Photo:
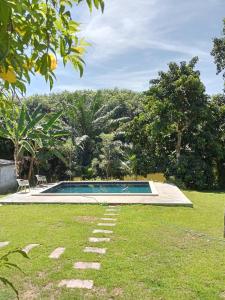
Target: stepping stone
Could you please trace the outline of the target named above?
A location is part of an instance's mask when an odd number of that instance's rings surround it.
[[[68,288],[75,288],[88,289],[92,289],[93,285],[93,281],[91,280],[84,280],[76,279],[73,279],[69,280],[64,280],[60,281],[59,285],[57,286],[61,287],[66,286]]]
[[[90,237],[89,240],[89,242],[97,243],[100,242],[109,242],[110,240],[110,238],[102,238]]]
[[[113,213],[106,213],[103,215],[108,216],[117,216],[119,214]]]
[[[96,229],[92,231],[94,232],[92,233],[101,233],[110,234],[114,232],[110,230],[109,230]]]
[[[65,249],[66,248],[60,247],[56,248],[49,256],[49,258],[56,259],[57,259],[64,253]]]
[[[3,205],[1,204],[0,204],[1,207]]]
[[[119,210],[114,209],[110,208],[112,209],[106,209],[107,212],[115,212]]]
[[[100,263],[92,262],[77,262],[74,264],[74,268],[77,269],[92,269],[99,270],[101,266],[101,264]]]
[[[7,246],[10,242],[8,241],[4,241],[6,242],[0,242],[0,248]]]
[[[101,226],[114,226],[117,224],[113,223],[99,223],[96,225]]]
[[[30,251],[31,250],[35,247],[39,246],[41,244],[30,244],[28,245],[24,248],[21,250],[24,251],[27,255]]]
[[[117,219],[113,218],[100,218],[101,220],[106,221],[117,221]]]
[[[105,254],[106,252],[106,248],[101,248],[89,247],[85,247],[84,252],[88,253],[92,253]]]

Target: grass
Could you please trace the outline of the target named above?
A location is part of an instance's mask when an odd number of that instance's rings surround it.
[[[21,299],[58,299],[62,300],[79,299],[174,299],[225,299],[225,286],[224,282],[225,266],[225,241],[223,237],[223,220],[225,200],[225,193],[204,193],[187,191],[186,195],[194,202],[194,208],[143,206],[122,206],[111,242],[107,244],[107,254],[102,256],[94,254],[82,253],[84,246],[91,245],[87,241],[98,221],[96,218],[102,217],[106,206],[88,205],[17,205],[0,207],[0,241],[11,241],[10,246],[0,249],[0,255],[6,252],[6,250],[24,246],[30,243],[38,243],[42,245],[30,251],[30,260],[24,259],[17,255],[12,258],[24,270],[25,274],[4,269],[3,275],[11,279],[19,290]],[[94,290],[69,290],[56,287],[60,279],[72,279],[70,278],[90,279],[94,280]],[[93,270],[85,271],[73,270],[73,262],[82,261],[98,261],[102,263],[102,269],[98,271]],[[60,246],[65,246],[66,250],[59,260],[53,261],[47,258],[53,249]],[[0,300],[14,299],[14,294],[8,289],[0,285]],[[106,244],[98,244],[102,248]]]

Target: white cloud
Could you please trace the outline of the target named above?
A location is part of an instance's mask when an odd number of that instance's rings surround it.
[[[91,15],[89,22],[83,25],[82,35],[93,44],[86,59],[88,63],[97,63],[112,59],[116,56],[135,50],[157,49],[179,53],[187,54],[189,56],[198,55],[203,56],[207,56],[208,52],[198,46],[198,41],[194,44],[184,43],[185,38],[181,43],[180,39],[174,39],[172,40],[168,38],[168,33],[172,31],[179,31],[180,25],[189,21],[197,12],[198,4],[193,11],[194,2],[187,4],[183,4],[178,6],[174,5],[174,1],[150,0],[129,1],[125,0],[115,0],[113,1],[106,1],[106,8],[103,15],[96,12]],[[83,19],[87,20],[87,14]]]

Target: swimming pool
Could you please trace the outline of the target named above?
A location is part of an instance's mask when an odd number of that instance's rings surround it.
[[[42,191],[41,194],[50,195],[63,195],[67,196],[72,195],[131,195],[158,195],[155,188],[153,182],[143,181],[95,181],[73,182],[64,181],[57,184],[50,188],[48,188]]]

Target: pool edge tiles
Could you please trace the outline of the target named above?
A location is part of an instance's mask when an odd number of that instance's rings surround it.
[[[40,196],[85,196],[108,196],[106,195],[113,196],[139,196],[137,195],[146,196],[158,196],[158,193],[153,182],[154,181],[62,181],[44,189],[40,192],[31,195]],[[130,185],[130,187],[134,186],[138,187],[138,185],[143,186],[145,190],[149,188],[149,192],[114,192],[61,192],[57,192],[57,188],[59,189],[64,186],[64,190],[67,184],[68,186],[69,184],[74,185],[75,188],[76,184],[79,188],[79,185],[85,186],[96,185],[109,186]]]

